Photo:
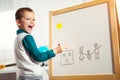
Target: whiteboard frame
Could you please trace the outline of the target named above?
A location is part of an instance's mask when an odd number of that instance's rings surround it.
[[[82,75],[72,76],[74,75],[66,76],[53,76],[52,73],[52,60],[49,61],[49,79],[52,80],[120,80],[120,45],[118,31],[118,24],[116,9],[115,0],[97,0],[89,2],[83,4],[77,5],[70,7],[65,8],[63,9],[52,11],[50,11],[49,16],[50,21],[49,26],[50,26],[49,29],[49,47],[52,48],[52,23],[53,22],[52,19],[53,16],[58,15],[69,12],[74,11],[80,9],[84,9],[84,8],[92,6],[97,5],[104,3],[107,3],[108,5],[109,15],[110,19],[109,17],[110,26],[111,36],[110,34],[111,38],[111,44],[112,48],[113,62],[112,60],[113,64],[113,70],[114,70],[113,74],[109,75],[111,74],[104,74],[100,75],[102,74],[98,75],[100,74],[92,75]]]

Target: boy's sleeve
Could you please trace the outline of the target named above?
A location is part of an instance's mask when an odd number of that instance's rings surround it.
[[[37,47],[34,39],[31,35],[27,35],[23,40],[22,42],[24,47],[26,50],[27,52],[28,50],[29,55],[35,60],[39,62],[45,61],[55,56],[55,54],[53,50],[54,49],[49,50],[45,52],[40,52]]]

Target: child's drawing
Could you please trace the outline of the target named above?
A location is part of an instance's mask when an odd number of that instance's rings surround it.
[[[92,53],[91,55],[90,50],[87,50],[87,55],[86,53],[88,60],[91,60],[91,57]]]
[[[66,65],[70,65],[74,64],[73,53],[73,51],[71,50],[66,50],[68,51],[64,51],[61,55],[61,64],[62,66]]]
[[[79,57],[79,61],[84,61],[84,56],[83,47],[79,47],[79,55],[80,53]]]
[[[82,60],[82,62],[86,60],[86,59],[90,60],[94,59],[95,60],[99,60],[100,58],[100,53],[99,49],[100,49],[102,45],[97,44],[99,43],[94,43],[94,48],[92,52],[91,51],[90,49],[87,49],[87,51],[85,51],[82,49],[86,47],[81,46],[83,47],[79,47],[79,55],[80,53],[79,58],[80,63]],[[86,53],[85,54],[85,52],[86,52]],[[96,56],[93,56],[94,55]]]
[[[95,56],[95,60],[100,59],[99,53],[100,55],[99,48],[103,45],[98,46],[100,45],[97,43],[96,43],[94,44],[94,48],[95,48],[93,52]]]
[[[79,46],[78,50],[80,51],[78,53],[79,53],[79,58],[78,59],[79,59],[79,62],[92,61],[92,60],[99,60],[100,59],[100,50],[99,50],[101,48],[102,45],[99,45],[98,43],[94,43],[93,45],[95,46],[92,48],[92,46],[91,46],[91,49],[87,49],[84,46]],[[62,52],[62,54],[60,54],[60,62],[61,64],[60,64],[61,66],[70,65],[74,64],[74,55],[73,55],[73,50],[70,49],[68,50],[67,49],[66,50]],[[92,49],[92,50],[91,50]]]

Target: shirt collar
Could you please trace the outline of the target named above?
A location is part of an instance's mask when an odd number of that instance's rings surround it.
[[[22,29],[19,29],[15,32],[18,34],[23,33],[28,33]]]

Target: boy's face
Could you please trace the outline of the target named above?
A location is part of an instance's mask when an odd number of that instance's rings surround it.
[[[35,17],[33,12],[26,12],[22,15],[24,16],[19,20],[16,20],[17,24],[18,24],[19,28],[24,30],[28,33],[30,34],[31,33],[33,28],[35,25]]]

